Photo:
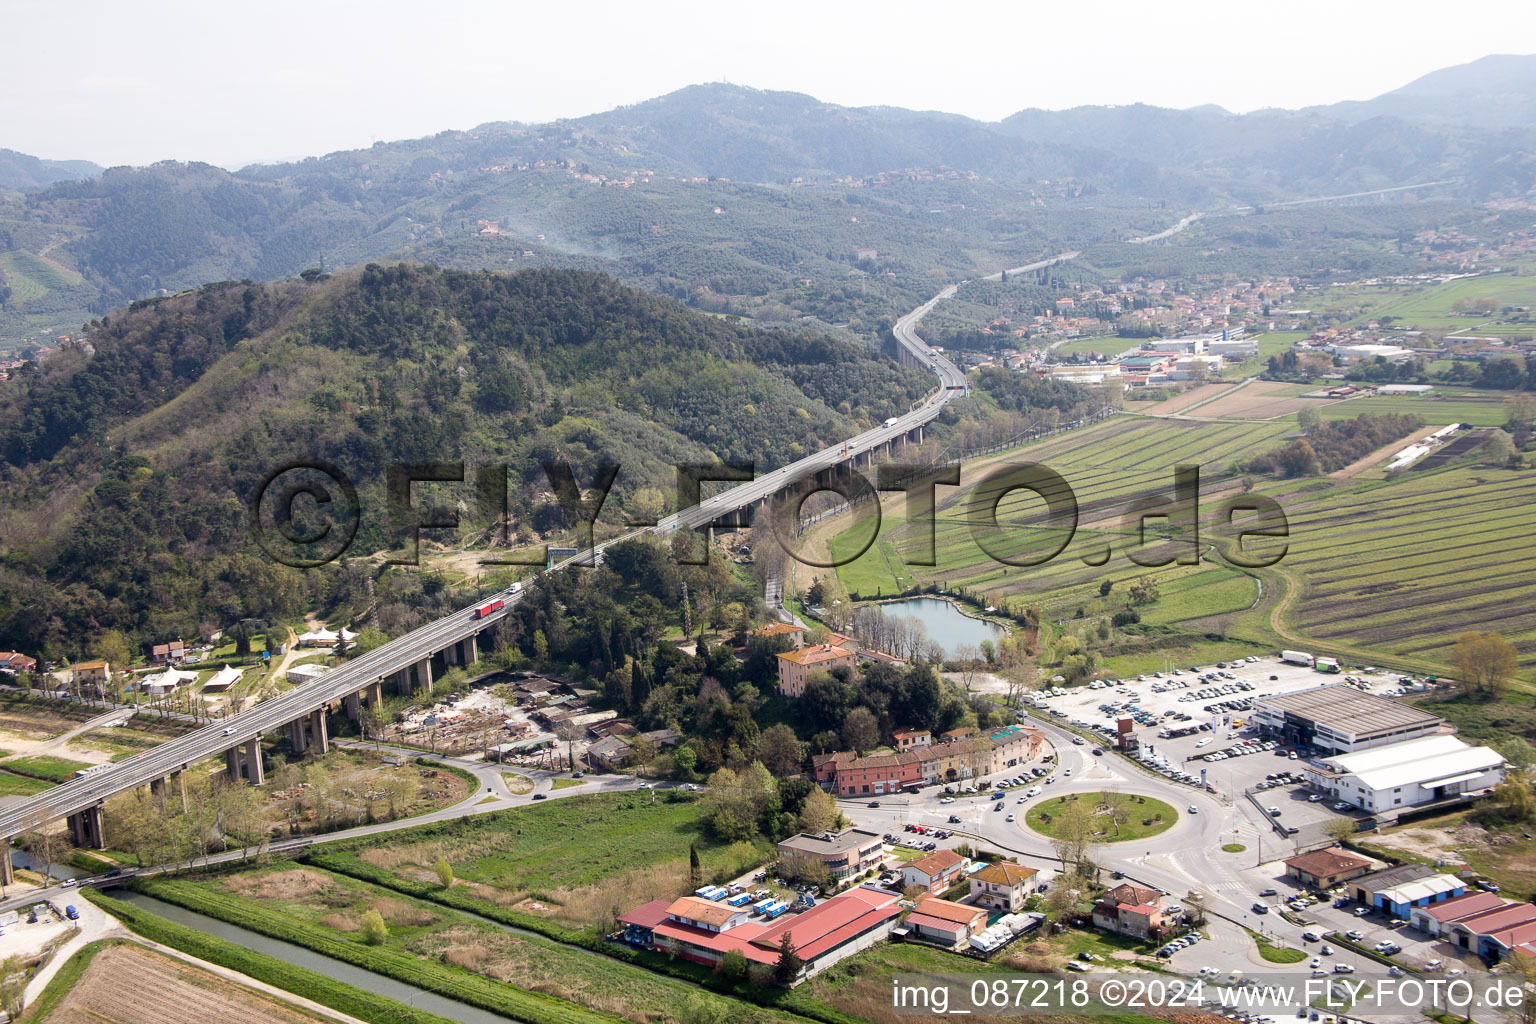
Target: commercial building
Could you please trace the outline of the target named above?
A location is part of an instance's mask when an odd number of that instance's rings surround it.
[[[1364,692],[1346,684],[1330,684],[1307,690],[1261,698],[1254,701],[1250,720],[1265,736],[1279,739],[1288,744],[1310,746],[1334,753],[1346,753],[1403,741],[1437,732],[1446,727],[1443,719],[1418,708]]]
[[[1310,787],[1375,814],[1486,793],[1503,780],[1504,758],[1490,747],[1471,747],[1451,734],[1438,734],[1312,761],[1304,770]]]
[[[862,886],[830,898],[805,911],[769,920],[757,916],[750,907],[735,908],[690,896],[675,900],[658,899],[620,916],[626,942],[713,967],[729,952],[738,951],[748,959],[750,969],[759,976],[769,973],[778,962],[784,935],[803,964],[796,984],[851,955],[887,939],[900,913],[900,894],[870,886]]]
[[[967,859],[951,850],[940,849],[916,860],[902,865],[900,869],[904,887],[920,886],[930,894],[937,894],[945,891],[959,879],[968,863]]]
[[[820,644],[810,647],[802,647],[790,652],[777,654],[779,674],[778,692],[783,696],[798,697],[804,693],[806,683],[811,675],[818,672],[829,672],[838,667],[854,668],[857,653],[831,644]]]
[[[1489,910],[1502,908],[1508,902],[1504,898],[1490,892],[1474,891],[1433,905],[1414,909],[1410,915],[1410,926],[1434,937],[1441,936],[1450,923],[1484,913]]]
[[[1310,852],[1284,860],[1286,876],[1312,888],[1325,889],[1331,888],[1341,882],[1364,875],[1378,865],[1368,858],[1334,847]]]
[[[798,858],[808,857],[820,860],[835,881],[853,876],[878,865],[883,858],[883,843],[880,834],[851,827],[841,832],[802,833],[779,842],[778,848],[781,859],[792,861]]]
[[[1010,861],[1000,861],[986,865],[969,876],[970,893],[969,899],[972,904],[1012,912],[1022,911],[1038,874],[1038,870]]]
[[[1461,948],[1470,950],[1487,959],[1500,960],[1516,949],[1536,943],[1536,905],[1500,899],[1499,904],[1474,912],[1463,913],[1442,924],[1442,934],[1446,940]],[[1460,901],[1452,900],[1441,905],[1447,907],[1455,905]]]
[[[1406,864],[1359,877],[1349,881],[1349,895],[1357,901],[1407,921],[1415,909],[1447,901],[1466,893],[1466,883],[1459,878],[1437,872],[1432,868],[1419,864]]]

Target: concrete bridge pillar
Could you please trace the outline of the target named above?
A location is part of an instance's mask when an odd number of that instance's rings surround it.
[[[383,704],[383,692],[382,681],[376,681],[368,686],[365,691],[365,695],[370,706],[377,706]]]
[[[287,727],[290,752],[295,756],[302,755],[307,748],[306,725],[307,715],[289,723]]]
[[[431,662],[430,658],[425,658],[411,669],[411,692],[427,691],[431,689],[433,681]]]
[[[346,694],[343,698],[343,708],[348,719],[355,722],[360,720],[361,714],[361,701],[359,693]]]
[[[101,806],[97,805],[84,809],[69,816],[67,820],[75,845],[99,850],[106,849]]]
[[[264,772],[261,753],[261,737],[257,736],[244,744],[238,744],[226,750],[226,769],[231,779],[237,782],[244,781],[252,785],[261,785],[264,781]]]
[[[151,793],[153,797],[162,803],[165,801],[167,789],[167,779],[164,777],[152,779],[149,784]]]
[[[188,813],[189,809],[185,780],[185,765],[183,770],[172,773],[170,778],[175,780],[178,788],[182,806],[183,814]]]
[[[12,842],[8,839],[0,843],[0,887],[8,886],[14,883],[14,873],[11,858]]]
[[[311,744],[318,747],[318,752],[323,755],[329,752],[329,743],[326,718],[326,709],[322,706],[311,713],[310,718]]]

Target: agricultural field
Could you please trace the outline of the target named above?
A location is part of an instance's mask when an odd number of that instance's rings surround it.
[[[667,1017],[685,997],[700,1000],[715,1014],[754,1024],[786,1020],[782,1014],[698,990],[684,982],[545,939],[516,932],[445,907],[325,870],[281,864],[212,878],[151,880],[137,884],[149,894],[259,931],[517,1019],[542,1024],[594,1024],[625,1019],[645,1023]],[[369,936],[367,921],[377,913],[387,934]]]
[[[699,801],[679,795],[651,800],[647,793],[581,796],[389,834],[382,839],[328,844],[317,852],[316,863],[365,877],[396,879],[412,885],[435,880],[433,864],[447,859],[458,881],[454,890],[482,905],[514,909],[575,927],[587,927],[610,916],[616,903],[626,908],[657,898],[689,892],[689,845],[696,847],[705,877],[730,877],[769,862],[776,854],[766,841],[720,845],[701,828]]]
[[[1340,400],[1315,400],[1316,407],[1325,418],[1352,418],[1366,413],[1375,414],[1397,413],[1422,416],[1426,424],[1438,426],[1460,423],[1476,426],[1501,426],[1509,419],[1504,404],[1507,392],[1438,387],[1427,394],[1370,396]]]
[[[900,504],[887,502],[878,541],[858,558],[837,569],[839,578],[849,590],[867,598],[927,583],[985,594],[989,603],[1005,610],[1043,604],[1048,611],[1074,609],[1096,596],[1100,582],[1108,578],[1114,586],[1150,572],[1124,554],[1134,543],[1135,521],[1123,521],[1135,503],[1172,496],[1175,465],[1200,465],[1203,498],[1234,484],[1227,471],[1234,460],[1271,445],[1286,433],[1284,425],[1198,422],[1125,416],[1014,450],[1006,456],[964,466],[959,490],[940,489],[935,524],[936,566],[910,565],[922,542],[917,525],[905,522]],[[972,535],[970,501],[987,474],[1003,464],[1036,462],[1060,474],[1071,488],[1079,509],[1079,528],[1059,556],[1035,567],[1010,566],[994,559]],[[1067,539],[1064,530],[1044,524],[1045,502],[1031,491],[1017,490],[1004,496],[998,506],[998,528],[981,534],[993,553],[1015,560],[1040,557]],[[839,557],[849,557],[868,536],[868,527],[855,526],[832,538],[830,548]],[[1250,583],[1244,597],[1236,586],[1228,588],[1232,610],[1245,609],[1255,595]],[[1243,576],[1214,563],[1202,585]],[[1159,570],[1160,579],[1170,583],[1196,566]],[[1102,568],[1084,563],[1084,557],[1096,560],[1109,547],[1115,552]],[[1192,612],[1208,615],[1216,610],[1203,596],[1191,599],[1207,605]]]
[[[1346,325],[1353,326],[1386,316],[1395,317],[1395,326],[1457,333],[1474,329],[1476,334],[1486,336],[1508,336],[1534,333],[1536,326],[1526,314],[1524,323],[1509,323],[1505,314],[1479,315],[1457,314],[1454,307],[1458,300],[1492,299],[1499,307],[1518,306],[1536,307],[1536,277],[1506,272],[1462,278],[1437,285],[1351,293],[1345,289],[1331,289],[1318,309],[1330,302],[1342,303],[1354,300],[1359,311]]]
[[[1302,397],[1306,393],[1317,389],[1313,386],[1261,380],[1255,380],[1233,390],[1211,402],[1188,410],[1190,415],[1206,418],[1226,418],[1260,420],[1274,420],[1293,416],[1300,409],[1309,405],[1321,406],[1325,400]]]
[[[1139,607],[1141,637],[1117,633],[1097,650],[1103,671],[1119,675],[1165,668],[1167,662],[1250,653],[1243,645],[1296,646],[1343,655],[1352,661],[1442,672],[1455,637],[1466,630],[1498,630],[1518,647],[1526,673],[1536,667],[1536,565],[1523,541],[1536,529],[1536,479],[1526,472],[1476,465],[1476,452],[1460,450],[1387,479],[1375,469],[1349,479],[1249,477],[1252,490],[1279,501],[1290,523],[1285,558],[1273,568],[1241,570],[1216,557],[1209,544],[1219,540],[1211,522],[1220,501],[1236,492],[1232,464],[1279,443],[1295,428],[1287,421],[1186,420],[1124,416],[963,466],[961,489],[939,488],[934,526],[937,566],[912,565],[924,524],[906,523],[901,500],[885,501],[879,537],[862,555],[835,571],[852,598],[865,600],[926,586],[958,594],[1016,617],[1033,606],[1049,630],[1081,632],[1125,607],[1130,586],[1152,575],[1160,597]],[[1036,567],[1015,567],[996,561],[973,537],[968,506],[986,473],[1004,463],[1039,462],[1063,475],[1077,498],[1081,524],[1060,554]],[[1183,462],[1201,466],[1202,553],[1199,564],[1145,568],[1126,557],[1135,539],[1124,517],[1135,501],[1172,493],[1173,467]],[[1028,490],[1007,494],[999,505],[999,526],[983,535],[995,554],[1043,557],[1067,539],[1065,531],[1045,524],[1045,501]],[[842,518],[811,534],[839,557],[851,557],[869,537],[869,528]],[[1109,550],[1111,558],[1099,568],[1083,560]],[[1443,405],[1465,422],[1460,397]],[[1161,629],[1184,633],[1187,644],[1176,637],[1145,635]],[[1338,402],[1361,413],[1376,402]]]
[[[98,947],[74,985],[47,1013],[48,1024],[179,1024],[184,1021],[238,1021],[242,1024],[311,1024],[330,1020],[154,951],[128,942]]]
[[[1159,402],[1148,402],[1142,401],[1127,403],[1127,409],[1135,413],[1158,416],[1182,412],[1194,405],[1208,401],[1229,390],[1234,386],[1232,382],[1211,382],[1194,386],[1183,392]]]
[[[1482,467],[1452,467],[1443,470],[1405,473],[1394,481],[1367,481],[1339,487],[1301,506],[1288,507],[1293,542],[1281,569],[1304,585],[1290,617],[1297,632],[1329,650],[1368,660],[1394,655],[1407,662],[1442,666],[1457,634],[1470,630],[1496,630],[1517,647],[1524,667],[1536,666],[1536,559],[1531,558],[1526,540],[1536,528],[1536,479],[1526,472]]]
[[[21,303],[44,298],[50,292],[77,286],[83,283],[83,277],[73,270],[24,250],[14,250],[0,253],[0,265],[13,291],[13,301]]]

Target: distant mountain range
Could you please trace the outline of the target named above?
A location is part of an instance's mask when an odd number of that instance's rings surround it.
[[[539,125],[500,123],[232,173],[208,165],[168,163],[103,171],[89,163],[45,161],[0,150],[0,338],[51,330],[138,298],[222,279],[289,277],[305,267],[404,257],[467,268],[542,265],[604,270],[705,307],[781,320],[812,312],[868,330],[907,299],[929,295],[934,280],[954,280],[1060,243],[1105,240],[1167,225],[1164,209],[1212,209],[1449,180],[1436,194],[1468,201],[1527,192],[1536,180],[1536,56],[1497,56],[1436,72],[1368,102],[1235,115],[1212,106],[1173,110],[1139,105],[1022,111],[998,123],[887,107],[846,108],[797,94],[715,84],[696,86],[625,108]],[[880,265],[851,298],[845,291],[857,250],[875,250]],[[837,189],[850,178],[870,187]]]

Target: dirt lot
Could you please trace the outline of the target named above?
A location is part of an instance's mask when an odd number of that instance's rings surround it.
[[[1301,398],[1299,392],[1300,386],[1283,382],[1256,380],[1246,386],[1195,411],[1193,415],[1212,418],[1273,419],[1293,413],[1309,404],[1321,408],[1330,400]]]
[[[1131,402],[1126,405],[1126,411],[1154,415],[1164,415],[1181,412],[1195,403],[1209,399],[1234,385],[1230,382],[1218,382],[1199,385],[1164,401],[1149,404],[1141,402]]]
[[[49,1015],[50,1024],[204,1024],[209,1021],[237,1021],[243,1024],[311,1024],[322,1019],[152,951],[124,944],[99,951],[75,987]]]

